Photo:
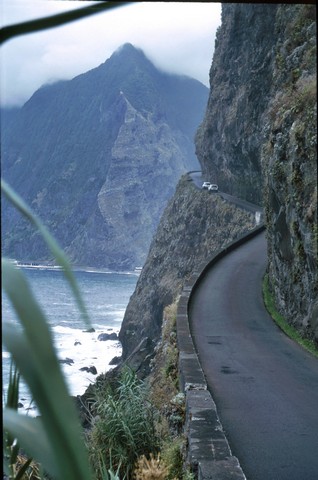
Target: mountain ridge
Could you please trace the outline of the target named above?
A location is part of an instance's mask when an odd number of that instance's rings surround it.
[[[2,175],[32,207],[45,222],[75,264],[116,269],[131,269],[143,263],[154,231],[166,202],[173,193],[177,181],[184,172],[198,165],[195,155],[193,138],[207,99],[208,89],[198,81],[187,77],[159,72],[142,51],[126,43],[101,65],[70,80],[42,86],[19,110],[5,116],[2,134]],[[3,245],[4,253],[19,260],[49,260],[41,241],[10,207],[3,204]],[[122,186],[120,203],[127,211],[118,211],[117,220],[123,230],[116,233],[116,223],[109,222],[110,212],[100,211],[101,190],[105,192],[105,184],[118,193],[118,185]],[[133,200],[131,188],[139,199],[134,218],[142,230],[134,252],[134,237],[127,244],[130,232],[120,220],[129,214]],[[126,174],[129,169],[129,162],[134,163],[133,180],[126,177],[126,185],[114,176],[114,165],[126,163]],[[148,162],[147,176],[141,181],[138,164],[144,170]],[[110,238],[117,244],[117,249],[110,248]],[[110,184],[108,175],[111,170],[114,186]],[[117,174],[122,174],[124,170],[118,167]]]

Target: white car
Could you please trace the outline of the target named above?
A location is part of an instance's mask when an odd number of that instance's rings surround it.
[[[210,184],[208,188],[208,191],[213,192],[218,192],[218,185],[214,184]]]
[[[211,184],[210,182],[204,182],[202,185],[202,189],[209,189],[209,188]]]

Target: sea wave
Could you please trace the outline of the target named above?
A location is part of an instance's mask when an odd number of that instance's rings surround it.
[[[65,335],[65,334],[72,335],[78,331],[80,331],[76,328],[73,328],[69,326],[57,325],[56,325],[52,327],[52,331],[53,329],[54,333],[57,333]]]
[[[25,270],[32,287],[36,293],[42,308],[47,313],[54,342],[55,349],[71,395],[80,395],[84,393],[89,384],[95,381],[97,375],[79,370],[86,367],[95,366],[98,375],[104,373],[112,368],[108,363],[116,356],[121,356],[122,347],[119,341],[100,341],[97,336],[101,333],[118,333],[124,314],[126,305],[135,287],[136,281],[134,276],[116,272],[109,283],[106,275],[95,276],[90,273],[82,272],[78,277],[78,282],[81,292],[85,291],[84,299],[95,331],[91,333],[85,332],[88,328],[81,320],[77,307],[71,304],[72,295],[65,286],[65,280],[61,272],[44,272],[39,269]],[[10,367],[10,354],[3,349],[3,390],[6,391]],[[19,400],[25,406],[20,409],[26,412],[31,398],[26,385],[21,380]],[[2,314],[8,321],[16,323],[15,314],[9,302],[5,297],[2,304]],[[34,415],[37,410],[29,410],[28,415]],[[68,363],[61,363],[68,358],[73,361]]]

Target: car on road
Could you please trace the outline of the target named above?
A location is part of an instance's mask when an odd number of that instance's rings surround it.
[[[218,192],[218,185],[216,184],[210,184],[208,188],[208,191],[213,192]]]
[[[203,182],[202,187],[202,189],[208,189],[210,187],[211,183],[209,182]]]

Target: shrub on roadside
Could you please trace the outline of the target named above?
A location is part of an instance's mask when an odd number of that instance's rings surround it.
[[[156,458],[151,454],[149,460],[143,455],[138,459],[135,470],[134,476],[135,480],[166,480],[168,477],[168,468],[162,463],[159,453]]]
[[[143,455],[147,456],[158,451],[159,444],[155,429],[155,410],[147,399],[147,392],[144,383],[138,379],[135,373],[128,368],[123,370],[117,386],[115,387],[108,385],[95,392],[95,401],[92,408],[93,414],[91,430],[88,435],[87,442],[91,461],[95,471],[101,471],[101,465],[106,465],[107,468],[119,469],[121,475],[128,479],[132,478],[132,474],[137,458]]]

